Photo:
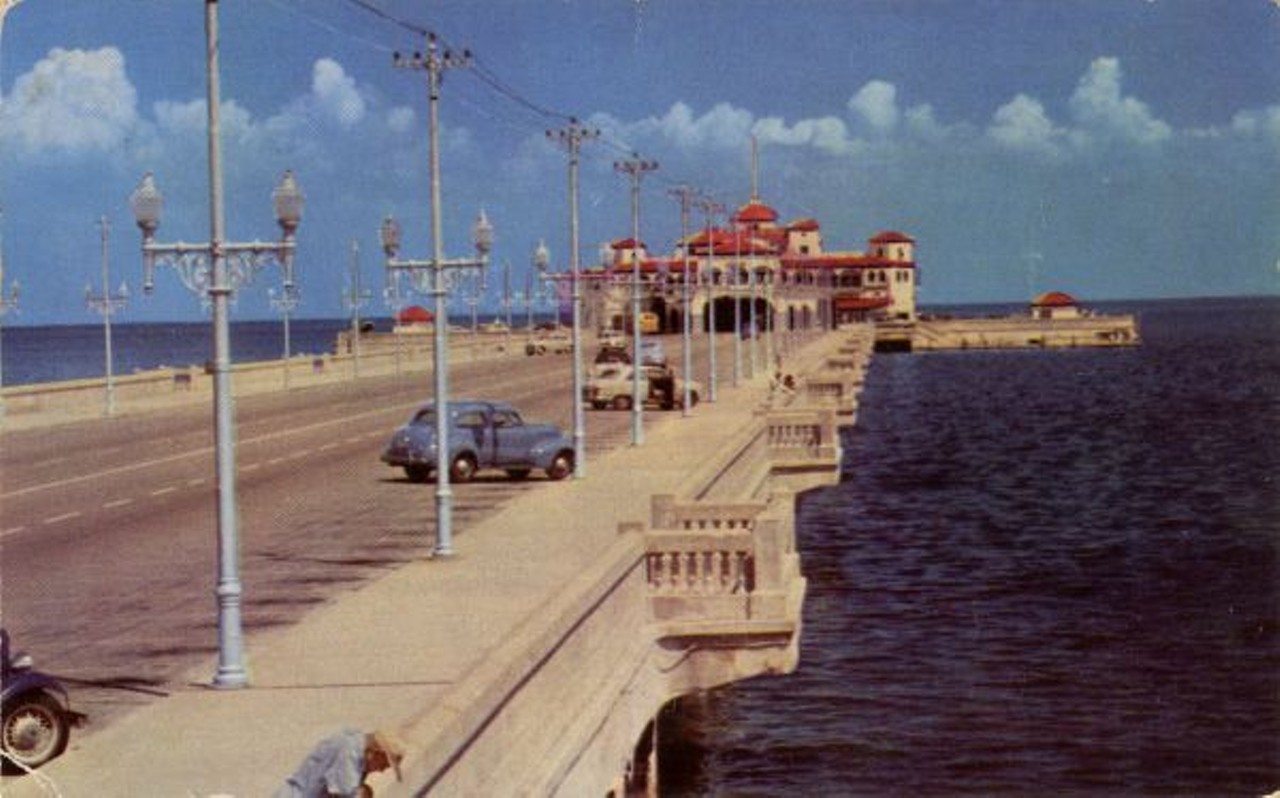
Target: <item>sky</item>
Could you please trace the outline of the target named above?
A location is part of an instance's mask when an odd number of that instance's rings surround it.
[[[786,220],[817,218],[828,250],[861,250],[878,231],[900,230],[916,238],[921,304],[1021,302],[1044,290],[1063,290],[1089,301],[1280,293],[1280,0],[339,0],[220,0],[221,92],[227,235],[234,242],[278,236],[269,195],[286,168],[294,171],[307,199],[298,241],[299,317],[341,318],[354,264],[374,298],[362,314],[386,314],[378,225],[390,213],[403,226],[406,258],[431,255],[426,74],[393,66],[393,53],[425,50],[421,29],[434,31],[454,51],[470,50],[471,65],[446,71],[439,100],[443,243],[446,258],[471,256],[470,226],[482,207],[496,230],[486,309],[497,308],[505,262],[514,292],[523,291],[534,248],[545,239],[556,269],[569,265],[568,154],[545,135],[576,117],[602,134],[583,146],[580,185],[582,261],[597,263],[600,244],[631,235],[630,187],[614,163],[636,154],[659,164],[641,183],[641,238],[654,253],[672,252],[681,234],[681,212],[671,189],[685,183],[733,209],[751,196],[751,140],[759,142],[758,195]],[[4,18],[0,41],[0,192],[6,296],[13,279],[21,283],[20,309],[5,324],[94,323],[83,299],[86,282],[101,292],[102,216],[111,222],[107,251],[113,289],[126,280],[132,295],[118,321],[199,321],[206,313],[171,268],[158,271],[154,293],[143,295],[139,236],[127,199],[144,172],[152,172],[166,200],[158,241],[209,240],[204,4],[198,0],[21,0]],[[269,265],[237,292],[233,319],[274,318],[267,291],[280,288],[280,269]]]

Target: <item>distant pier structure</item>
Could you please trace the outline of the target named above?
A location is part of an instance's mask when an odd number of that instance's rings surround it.
[[[1065,348],[1135,346],[1141,342],[1137,319],[1133,314],[1100,314],[1081,306],[1073,296],[1060,291],[1050,291],[1039,295],[1032,300],[1026,313],[994,317],[957,317],[922,315],[910,320],[886,320],[876,325],[876,351],[916,351],[981,349]]]

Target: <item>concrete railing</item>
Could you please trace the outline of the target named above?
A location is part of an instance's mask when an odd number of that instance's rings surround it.
[[[755,676],[793,672],[798,663],[802,608],[806,585],[795,543],[795,492],[838,479],[840,459],[836,408],[811,406],[802,395],[781,410],[764,405],[693,471],[677,493],[652,495],[648,520],[620,522],[616,543],[598,556],[523,628],[442,698],[441,708],[427,713],[405,731],[426,753],[408,764],[404,785],[377,782],[378,795],[633,795],[642,779],[629,777],[652,771],[647,751],[636,746],[658,710],[673,698]]]

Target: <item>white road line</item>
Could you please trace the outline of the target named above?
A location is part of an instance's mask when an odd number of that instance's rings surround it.
[[[173,486],[168,486],[151,491],[149,495],[154,497],[168,494],[177,491],[178,488]]]
[[[239,467],[239,471],[246,472],[253,471],[259,468],[261,464],[259,463],[251,463]]]
[[[81,511],[74,511],[47,518],[41,522],[45,525],[51,525],[75,518],[81,515]]]
[[[102,506],[103,509],[113,509],[131,504],[134,500],[131,498],[126,498],[124,499],[119,499],[104,503]]]
[[[203,478],[195,478],[187,481],[186,485],[189,487],[194,487],[199,486],[205,484],[206,480]]]
[[[210,445],[185,452],[117,467],[6,492],[0,495],[0,499],[8,499],[90,481],[107,475],[132,472],[211,454],[215,450]],[[349,415],[334,419],[240,440],[239,445],[243,446],[273,440],[287,436],[340,425],[346,426],[360,419],[386,416],[390,412],[400,411],[406,408],[419,406],[420,402]]]
[[[3,530],[0,534],[0,538],[7,537],[21,532],[26,530],[27,526],[18,526]]]
[[[338,444],[334,443],[328,443],[319,447],[319,451],[327,451],[338,448]]]

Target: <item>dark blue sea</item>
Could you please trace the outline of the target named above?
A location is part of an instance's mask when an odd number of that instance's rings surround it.
[[[80,325],[5,326],[2,332],[3,385],[18,385],[101,377],[107,373],[103,324]],[[202,322],[148,323],[116,323],[112,325],[113,372],[118,375],[162,367],[201,366],[213,358],[213,325],[207,320]],[[278,359],[285,353],[283,323],[277,321],[233,321],[230,325],[232,362],[238,363]],[[350,319],[292,319],[290,326],[289,352],[293,355],[318,355],[335,352],[338,333],[350,327]],[[364,322],[382,331],[391,331],[393,322],[387,317]],[[522,312],[512,319],[513,328],[519,329],[528,321]],[[472,318],[450,317],[451,324],[469,327]],[[550,316],[535,314],[534,323],[547,320]],[[492,320],[494,314],[488,313],[483,320]]]
[[[868,374],[856,427],[846,433],[843,482],[802,497],[797,541],[809,583],[799,672],[784,678],[764,678],[683,700],[664,714],[659,733],[664,796],[1262,796],[1280,788],[1280,298],[1127,303],[1116,308],[1138,311],[1145,344],[1135,349],[878,354]]]

